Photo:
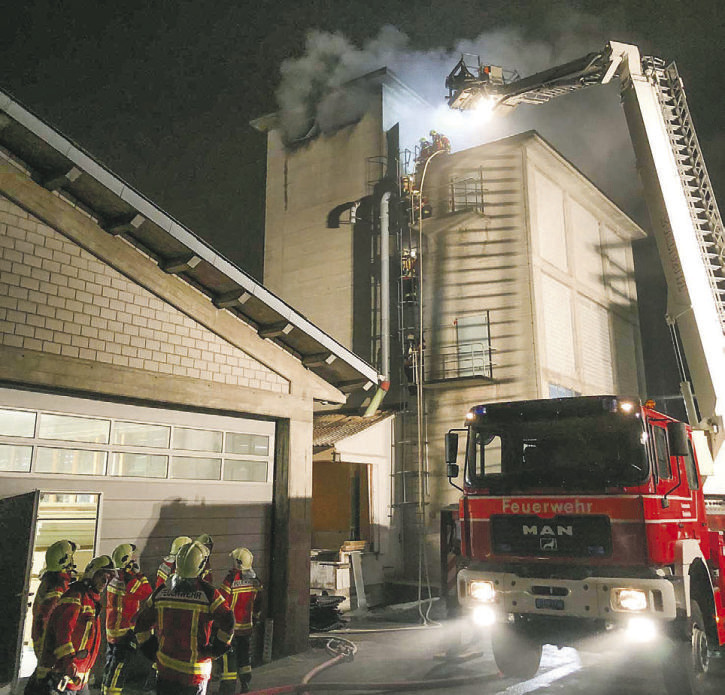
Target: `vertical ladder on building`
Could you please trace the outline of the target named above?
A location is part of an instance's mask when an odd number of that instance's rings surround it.
[[[665,67],[664,62],[657,59],[648,59],[656,82],[658,98],[683,187],[688,203],[691,217],[722,327],[725,332],[725,230],[695,130],[680,77],[674,62]]]

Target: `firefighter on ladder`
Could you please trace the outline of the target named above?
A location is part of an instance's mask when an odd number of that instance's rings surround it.
[[[107,591],[106,618],[107,655],[101,691],[102,695],[120,695],[127,676],[127,667],[138,647],[133,630],[141,603],[149,597],[153,590],[148,580],[140,571],[135,554],[136,548],[135,544],[125,543],[116,547],[112,555],[116,570],[116,575],[109,584]]]
[[[234,636],[231,650],[224,655],[219,695],[233,695],[237,692],[245,693],[249,691],[249,684],[251,680],[251,648],[254,619],[259,617],[262,587],[252,567],[253,555],[247,548],[238,547],[229,554],[233,559],[233,566],[225,578],[220,588],[220,592],[224,597],[227,605],[234,614]],[[242,689],[236,691],[236,681],[238,675]]]
[[[102,638],[101,611],[101,595],[115,572],[111,556],[103,555],[93,559],[86,567],[80,580],[72,583],[59,600],[49,618],[37,671],[37,686],[36,693],[46,695],[66,691],[88,694],[88,680],[98,655]]]
[[[49,616],[63,594],[68,588],[75,575],[74,554],[78,546],[72,541],[68,540],[59,540],[50,545],[46,551],[44,568],[41,575],[41,580],[32,607],[32,613],[33,617],[31,631],[34,653],[39,660],[43,647],[43,641]],[[26,685],[25,693],[32,693],[36,685],[36,673],[32,674]]]
[[[195,541],[182,547],[176,558],[176,571],[171,580],[155,590],[140,612],[134,629],[143,654],[155,662],[158,674],[156,683],[157,695],[205,695],[212,668],[212,659],[222,656],[230,647],[234,626],[234,617],[219,591],[199,578],[208,557],[207,549],[200,543]]]
[[[156,583],[155,586],[158,587],[164,584],[175,571],[176,561],[176,557],[180,549],[185,545],[192,542],[191,538],[187,536],[179,536],[173,540],[170,548],[169,555],[164,558],[157,571]]]

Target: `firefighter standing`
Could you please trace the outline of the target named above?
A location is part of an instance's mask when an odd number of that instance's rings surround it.
[[[59,600],[49,618],[37,671],[37,693],[51,694],[64,690],[88,694],[88,679],[97,657],[102,637],[100,616],[101,610],[101,595],[113,575],[114,567],[112,558],[105,554],[91,560],[84,570],[81,580],[73,582]]]
[[[220,656],[228,650],[233,635],[234,616],[225,603],[223,596],[212,586],[199,578],[208,557],[206,548],[196,541],[184,546],[177,555],[176,572],[171,581],[157,588],[140,612],[136,623],[135,632],[142,651],[147,657],[155,660],[157,671],[157,695],[205,695],[212,668],[212,659]]]
[[[176,561],[176,557],[180,549],[185,545],[192,542],[191,538],[187,536],[179,536],[172,541],[168,557],[166,556],[157,570],[156,587],[163,585],[175,571]]]
[[[120,695],[126,678],[126,667],[135,653],[137,646],[133,630],[141,602],[145,601],[151,594],[153,590],[148,580],[139,570],[135,554],[136,546],[128,543],[117,546],[112,555],[117,574],[107,586],[106,623],[107,655],[101,691],[103,695]]]
[[[230,553],[234,564],[221,585],[220,591],[234,615],[234,636],[231,650],[223,655],[223,669],[220,686],[219,695],[233,695],[237,692],[248,693],[251,677],[251,642],[254,618],[259,614],[262,587],[252,567],[253,555],[248,549],[239,547]],[[240,677],[241,691],[235,690],[237,675]]]
[[[45,567],[41,575],[41,580],[33,602],[32,611],[33,616],[31,634],[35,656],[39,660],[43,647],[43,640],[47,623],[50,615],[60,598],[67,589],[75,575],[74,553],[77,548],[76,544],[69,540],[59,540],[50,545],[46,551],[45,560]],[[24,692],[31,693],[37,688],[37,679],[35,671],[29,679]]]
[[[74,553],[78,546],[70,540],[61,540],[54,543],[47,549],[45,559],[45,566],[32,608],[33,620],[31,633],[34,651],[38,658],[42,652],[42,640],[49,615],[62,595],[68,588],[75,574]]]

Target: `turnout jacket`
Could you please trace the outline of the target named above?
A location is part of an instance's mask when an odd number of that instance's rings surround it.
[[[219,590],[224,598],[227,605],[234,615],[234,634],[238,636],[250,633],[253,626],[253,617],[260,609],[262,584],[258,581],[254,572],[246,572],[233,568],[226,576]]]
[[[215,638],[228,645],[233,637],[234,619],[221,594],[213,586],[199,579],[181,580],[177,576],[174,580],[157,588],[139,613],[135,629],[139,644],[145,644],[155,631],[158,642],[156,661],[159,678],[178,682],[185,685],[199,685],[207,682],[211,676],[212,660],[210,644]]]
[[[42,652],[42,642],[49,616],[63,594],[69,587],[71,580],[70,574],[63,572],[46,572],[42,578],[32,606],[32,613],[33,617],[31,633],[35,655],[39,658]]]
[[[46,629],[42,652],[38,666],[37,674],[39,681],[51,672],[63,675],[72,675],[71,663],[75,668],[76,675],[67,686],[67,690],[79,690],[87,685],[90,672],[96,660],[101,642],[100,596],[91,585],[83,581],[78,581],[71,584],[66,592],[62,595],[50,616]]]
[[[109,644],[114,644],[120,641],[127,635],[132,632],[141,603],[151,595],[153,590],[145,575],[139,572],[131,572],[125,569],[122,574],[118,575],[112,579],[107,588],[106,613],[106,636]]]

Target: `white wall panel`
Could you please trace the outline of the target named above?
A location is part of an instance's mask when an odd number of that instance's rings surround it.
[[[566,285],[543,273],[541,277],[545,342],[545,368],[564,376],[574,377],[576,369],[574,346],[574,332],[571,301],[571,291]]]
[[[562,189],[550,179],[537,170],[534,170],[535,205],[536,213],[536,228],[538,239],[538,247],[541,257],[562,270],[568,270],[564,210],[564,198]]]
[[[592,392],[597,393],[611,393],[614,388],[612,356],[611,351],[609,321],[609,314],[604,307],[584,297],[580,297],[578,301],[577,313],[579,348],[582,381],[591,386]]]
[[[599,226],[597,218],[582,205],[570,198],[568,202],[569,206],[569,238],[571,242],[574,274],[578,280],[601,291],[603,272]]]

